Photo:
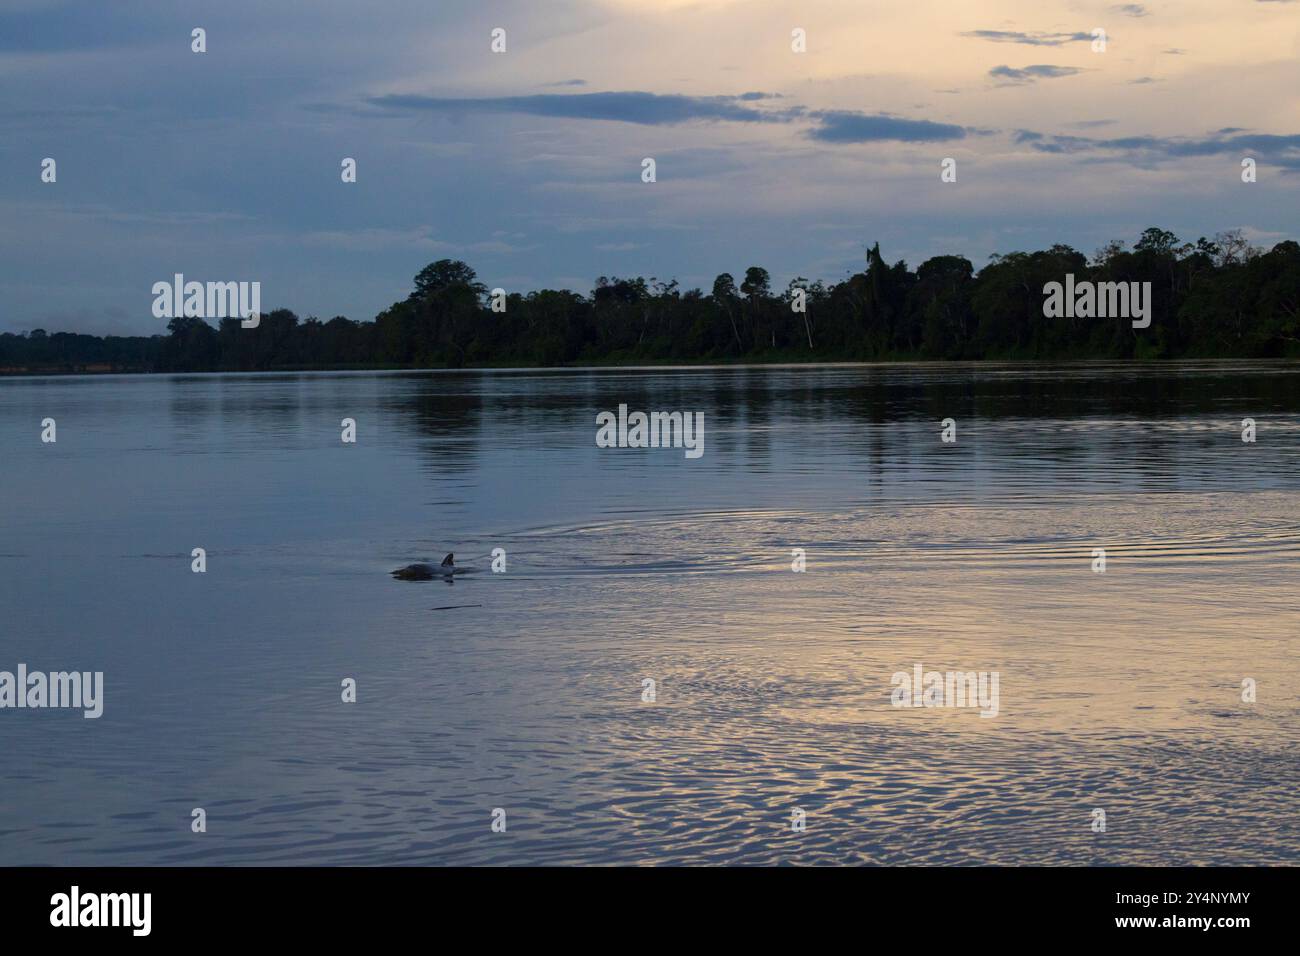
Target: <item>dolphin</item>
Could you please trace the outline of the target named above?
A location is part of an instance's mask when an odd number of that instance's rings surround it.
[[[448,553],[438,567],[425,563],[417,563],[390,572],[395,579],[411,581],[430,580],[440,577],[451,578],[456,572],[453,553]]]

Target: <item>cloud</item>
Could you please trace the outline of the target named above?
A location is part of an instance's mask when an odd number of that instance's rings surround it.
[[[674,125],[696,121],[720,121],[762,123],[788,121],[788,113],[760,110],[746,104],[774,97],[770,94],[748,93],[738,96],[693,96],[632,91],[571,94],[541,94],[517,96],[469,98],[398,94],[370,97],[367,102],[384,110],[417,111],[436,113],[515,113],[559,119],[579,119],[623,122],[644,125]]]
[[[1081,68],[1059,66],[1044,64],[1038,64],[1016,69],[1006,65],[996,66],[989,71],[989,76],[1009,81],[1005,85],[1031,83],[1041,79],[1048,79],[1072,76],[1083,72]]]
[[[1090,42],[1093,38],[1090,32],[1061,33],[1005,31],[995,30],[964,31],[961,36],[992,41],[1037,46],[1061,46],[1074,42]]]
[[[872,115],[843,111],[826,111],[808,114],[820,123],[807,133],[809,137],[822,142],[843,143],[857,143],[882,141],[931,142],[963,139],[969,133],[964,127],[925,120],[913,120],[883,115]]]
[[[1049,153],[1112,153],[1144,158],[1184,159],[1227,154],[1253,157],[1262,163],[1268,162],[1290,171],[1300,171],[1300,134],[1281,135],[1253,133],[1229,128],[1204,137],[1171,137],[1139,136],[1099,139],[1071,136],[1042,136],[1021,131],[1016,134],[1017,142],[1029,142],[1033,149]]]
[[[1130,17],[1139,18],[1144,17],[1150,14],[1143,5],[1132,3],[1113,6],[1112,9],[1117,12]]]
[[[638,91],[469,98],[448,98],[409,94],[393,94],[368,98],[367,102],[382,109],[442,113],[516,113],[562,119],[627,122],[644,125],[677,125],[692,122],[786,123],[806,118],[814,123],[807,136],[825,143],[904,142],[931,142],[963,139],[970,131],[957,125],[878,114],[867,114],[850,111],[811,111],[795,105],[781,109],[757,109],[752,104],[784,98],[779,94],[752,91],[733,96],[689,96]]]
[[[881,19],[869,3],[808,4],[810,38],[827,40],[810,75],[769,21],[771,4],[691,0],[647,4],[643,0],[441,1],[433,18],[428,0],[389,0],[372,17],[339,0],[226,0],[207,23],[173,0],[88,5],[71,0],[0,0],[0,111],[0,289],[4,324],[87,327],[92,315],[121,314],[120,330],[161,331],[147,309],[149,283],[178,271],[261,278],[268,295],[305,313],[369,318],[392,301],[424,262],[467,257],[494,283],[525,272],[543,285],[628,262],[681,278],[733,268],[737,239],[774,268],[774,282],[859,269],[862,231],[888,213],[891,246],[936,252],[940,234],[969,235],[967,249],[992,248],[1027,225],[1084,249],[1138,219],[1179,227],[1222,210],[1214,182],[1231,185],[1242,156],[1259,161],[1261,186],[1230,188],[1234,220],[1295,236],[1298,148],[1248,132],[1300,132],[1300,124],[1275,125],[1300,3],[1273,3],[1251,16],[1247,5],[1116,0],[1061,5],[1015,22],[1010,4],[996,4],[995,29],[959,36],[981,20],[936,22],[925,4]],[[1015,175],[988,178],[981,190],[916,190],[911,154],[957,155],[976,144],[987,162],[1015,164]],[[1090,56],[1088,33],[1095,24],[1142,27],[1112,7],[1132,2],[1148,9],[1155,30],[1144,47]],[[1231,83],[1167,67],[1214,54],[1205,37],[1228,50],[1258,50],[1257,62],[1236,61]],[[1032,71],[990,78],[989,67],[1012,62],[1083,67],[1071,83]],[[936,26],[958,55],[936,61],[913,53]],[[510,28],[511,53],[492,58],[487,33],[499,20]],[[641,188],[637,159],[655,155],[661,187]],[[47,154],[59,159],[59,185],[40,185],[36,165]],[[192,55],[188,35],[196,24],[208,28],[209,53]],[[339,159],[358,158],[359,183],[340,182]],[[230,156],[256,156],[256,175],[232,171]],[[811,233],[789,222],[833,222],[843,233]],[[1159,83],[1123,91],[1126,82],[1148,73]],[[427,99],[382,101],[381,94],[423,94]],[[1097,128],[1080,125],[1103,116],[1116,122]],[[864,64],[868,37],[879,52]],[[1085,89],[1106,76],[1106,91]]]

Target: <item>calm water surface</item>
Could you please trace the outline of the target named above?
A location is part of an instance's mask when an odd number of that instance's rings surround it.
[[[0,710],[0,864],[520,864],[524,863],[1237,864],[1300,863],[1300,588],[1300,366],[1279,364],[1180,364],[1150,367],[947,365],[388,374],[290,374],[0,380],[0,670],[103,670],[104,717],[85,721],[78,711]],[[705,412],[705,454],[595,447],[595,415],[618,407]],[[891,707],[892,673],[928,668],[1000,672],[1000,713]],[[388,570],[453,551],[470,572],[452,584],[394,582]],[[207,809],[208,833],[190,833],[191,808]],[[190,573],[193,547],[208,549],[207,574]],[[939,442],[940,420],[957,420],[957,444]],[[342,678],[357,679],[358,703],[340,702]],[[44,417],[57,419],[57,444],[39,442]],[[358,421],[357,444],[340,442],[342,418]],[[508,573],[490,573],[495,547],[507,549]],[[494,807],[507,809],[508,832],[490,832]],[[794,547],[807,549],[807,573],[790,572]],[[1094,547],[1107,549],[1107,573],[1091,573]],[[1241,442],[1242,418],[1257,421],[1258,442]],[[1240,700],[1245,677],[1258,680],[1258,702]],[[807,832],[790,832],[793,808],[807,812]],[[643,678],[657,681],[657,702],[641,702]],[[1094,808],[1105,809],[1107,833],[1090,831]]]

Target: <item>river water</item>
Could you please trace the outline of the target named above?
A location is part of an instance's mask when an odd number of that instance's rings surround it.
[[[78,710],[0,709],[0,864],[981,864],[1243,864],[1300,862],[1300,762],[1300,365],[1184,362],[1164,365],[921,365],[28,378],[0,380],[0,671],[103,671],[103,716],[85,720]],[[596,415],[619,408],[704,413],[704,455],[689,459],[681,449],[597,448]],[[998,674],[997,716],[969,707],[894,707],[892,674],[934,670]],[[464,573],[450,583],[393,581],[390,569],[453,552]],[[43,419],[55,419],[57,442],[41,442]],[[356,421],[356,443],[341,441],[342,419]],[[192,572],[193,548],[206,549],[206,572]],[[193,809],[206,811],[206,832],[192,832]]]

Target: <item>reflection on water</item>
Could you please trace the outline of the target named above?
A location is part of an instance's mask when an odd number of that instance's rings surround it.
[[[67,711],[0,711],[0,863],[1297,863],[1300,508],[1300,368],[1283,364],[1184,364],[1169,366],[892,366],[23,379],[0,381],[0,668],[104,670],[105,716],[94,722]],[[618,407],[704,412],[707,453],[595,448],[595,415]],[[1000,672],[1000,713],[891,707],[891,674],[925,668]],[[471,571],[451,584],[394,582],[390,569],[452,552]],[[42,418],[58,420],[58,444],[39,443]],[[191,548],[207,548],[208,573],[190,573]],[[207,809],[208,833],[190,833],[190,809]],[[357,679],[357,704],[339,702],[342,678]],[[344,417],[357,419],[358,444],[339,441]],[[939,441],[941,419],[957,420],[957,444]],[[791,573],[791,548],[807,549],[807,573]],[[492,808],[507,809],[508,832],[490,832]],[[508,573],[491,574],[491,550],[506,549]],[[1093,548],[1106,548],[1107,573],[1091,573]],[[790,832],[793,808],[807,811],[807,832]],[[1258,681],[1258,702],[1241,702],[1245,677]],[[1091,832],[1093,808],[1106,810],[1107,833]],[[1256,420],[1258,442],[1240,441],[1245,417]],[[642,679],[656,680],[657,701],[642,703]]]

